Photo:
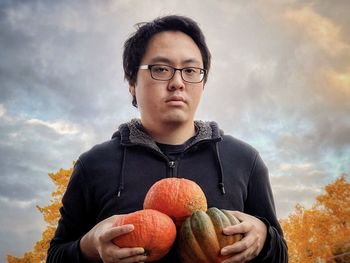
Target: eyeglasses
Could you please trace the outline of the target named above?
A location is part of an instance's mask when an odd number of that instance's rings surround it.
[[[175,74],[176,71],[179,70],[181,74],[182,79],[186,82],[191,83],[198,83],[202,82],[206,74],[206,70],[201,68],[195,67],[175,68],[171,66],[158,64],[153,64],[155,65],[141,65],[140,64],[139,69],[149,69],[151,74],[151,77],[156,80],[165,81],[171,80]]]

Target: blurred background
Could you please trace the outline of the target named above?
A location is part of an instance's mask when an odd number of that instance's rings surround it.
[[[69,168],[79,155],[96,144],[108,140],[120,124],[138,116],[138,111],[132,106],[127,84],[123,78],[122,59],[123,43],[135,30],[135,23],[149,21],[158,16],[176,14],[189,16],[200,24],[212,54],[212,68],[197,115],[197,119],[217,121],[225,132],[245,141],[257,148],[269,168],[278,217],[286,218],[298,202],[307,207],[311,205],[324,186],[350,170],[350,1],[306,1],[288,0],[282,1],[178,0],[164,1],[108,0],[47,1],[43,0],[11,1],[0,0],[0,211],[0,262],[5,261],[5,254],[21,256],[26,250],[31,250],[35,242],[40,239],[45,223],[36,207],[48,204],[51,192],[56,189],[47,174],[62,168]]]

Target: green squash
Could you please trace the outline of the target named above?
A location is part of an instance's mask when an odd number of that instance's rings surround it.
[[[178,237],[178,252],[183,263],[213,263],[220,262],[226,258],[226,257],[221,256],[220,252],[223,247],[230,245],[242,239],[242,235],[238,234],[229,236],[222,233],[223,228],[240,223],[238,219],[227,211],[212,207],[207,210],[207,212],[201,211],[194,212],[191,217],[188,217],[182,225]]]

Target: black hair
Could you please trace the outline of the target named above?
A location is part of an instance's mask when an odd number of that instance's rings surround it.
[[[137,24],[137,31],[127,39],[124,45],[123,59],[124,75],[125,78],[131,86],[136,84],[138,68],[147,48],[149,41],[155,34],[166,31],[179,31],[184,33],[191,37],[198,47],[201,53],[204,69],[209,72],[211,60],[211,56],[204,37],[203,33],[196,22],[188,17],[176,15],[171,15],[169,16],[159,17],[150,22],[142,23]],[[136,108],[137,106],[136,99],[134,96],[132,103]],[[207,81],[207,73],[204,79],[204,83]]]

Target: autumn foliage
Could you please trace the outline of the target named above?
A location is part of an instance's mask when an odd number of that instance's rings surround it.
[[[316,202],[309,210],[298,204],[295,209],[295,212],[286,219],[281,221],[281,223],[289,249],[289,262],[294,263],[301,262],[305,263],[314,262],[350,262],[349,256],[350,254],[350,185],[345,179],[345,175],[342,175],[333,183],[326,186],[323,194],[316,198]]]
[[[59,211],[60,206],[61,208],[61,200],[66,188],[73,169],[74,168],[68,169],[61,169],[55,173],[49,173],[49,176],[54,183],[57,188],[51,195],[51,199],[49,205],[42,207],[37,206],[38,210],[42,213],[45,221],[47,223],[47,227],[42,234],[42,239],[39,241],[37,241],[32,251],[26,252],[22,258],[18,258],[13,256],[8,256],[7,259],[8,263],[40,263],[45,262],[48,248],[57,226],[58,221],[60,216]]]
[[[311,262],[316,263],[324,262],[328,263],[343,262],[350,262],[350,183],[346,182],[345,175],[342,175],[332,183],[326,186],[322,194],[316,198],[315,204],[309,209],[297,204],[293,213],[286,219],[280,220],[289,249],[289,263],[307,263]],[[53,193],[49,205],[42,207],[36,206],[42,214],[47,225],[42,235],[42,239],[36,243],[32,251],[26,252],[22,258],[11,256],[7,257],[8,263],[40,263],[45,262],[48,247],[49,243],[53,236],[60,216],[59,211],[62,197],[65,191],[72,172],[72,168],[66,170],[62,169],[55,173],[48,174],[58,189]]]

